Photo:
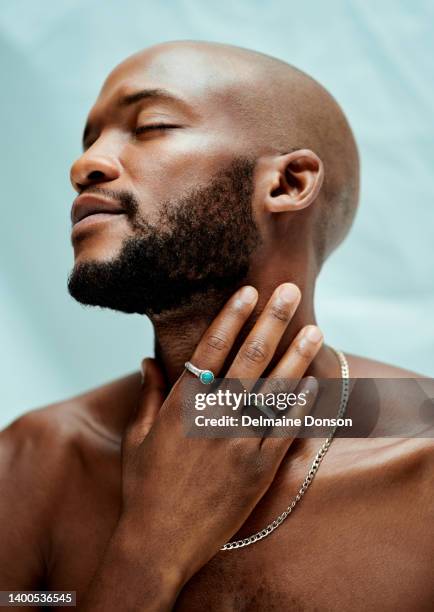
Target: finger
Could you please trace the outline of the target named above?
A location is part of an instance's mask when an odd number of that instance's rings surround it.
[[[320,329],[314,325],[309,325],[302,328],[290,345],[285,353],[271,372],[268,377],[270,379],[290,379],[287,384],[291,385],[291,381],[293,381],[293,389],[317,354],[321,347],[323,342],[323,335]]]
[[[216,375],[221,369],[238,335],[246,321],[251,314],[254,308],[258,298],[257,290],[253,287],[249,286],[244,286],[233,295],[220,312],[203,335],[191,358],[192,364],[201,369],[207,369],[212,371]]]
[[[293,422],[276,425],[270,428],[269,432],[263,438],[261,442],[261,449],[265,452],[269,452],[275,460],[283,459],[284,456],[294,440],[299,434],[304,425],[304,420],[305,416],[311,413],[318,396],[319,386],[317,379],[311,375],[302,379],[295,390],[297,397],[297,403],[292,407],[275,416],[282,419],[288,418]]]
[[[317,354],[322,344],[323,339],[322,334],[318,327],[312,325],[304,327],[298,334],[276,366],[265,379],[261,379],[260,383],[259,392],[263,393],[272,394],[277,398],[283,394],[288,398],[299,383],[306,370]]]
[[[142,385],[137,408],[129,425],[128,430],[129,439],[134,443],[140,443],[150,430],[157,416],[165,398],[165,383],[163,374],[161,370],[154,359],[147,358],[142,361],[141,367],[142,371]]]
[[[260,376],[271,360],[284,332],[288,325],[300,301],[301,293],[297,286],[291,283],[284,283],[275,290],[253,328],[248,335],[236,356],[233,363],[226,375],[228,378],[249,379],[255,380]]]

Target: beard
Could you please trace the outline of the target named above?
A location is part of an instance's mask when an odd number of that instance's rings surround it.
[[[76,265],[68,278],[68,288],[70,295],[82,304],[104,307],[127,313],[155,315],[201,306],[221,304],[237,289],[248,274],[250,257],[260,242],[260,234],[253,216],[252,206],[254,161],[246,158],[236,158],[229,167],[214,176],[208,184],[194,189],[175,200],[167,201],[161,205],[158,223],[150,225],[139,213],[139,202],[128,192],[110,193],[121,201],[136,235],[125,240],[118,255],[109,261],[90,261]],[[108,193],[104,188],[89,188],[88,192]]]

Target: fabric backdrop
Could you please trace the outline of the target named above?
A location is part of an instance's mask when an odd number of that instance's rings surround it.
[[[362,164],[362,198],[355,224],[345,244],[331,257],[320,276],[316,296],[317,317],[328,343],[347,351],[397,364],[434,377],[434,278],[433,269],[434,189],[433,184],[434,124],[432,114],[434,103],[434,3],[420,0],[333,0],[302,3],[291,0],[204,1],[86,0],[2,0],[0,13],[2,153],[1,173],[0,272],[1,407],[0,427],[25,410],[61,399],[136,369],[142,357],[152,354],[152,329],[147,319],[81,307],[66,293],[66,278],[72,262],[69,215],[73,194],[68,178],[69,166],[80,151],[80,139],[85,117],[108,71],[122,59],[143,47],[165,40],[198,39],[226,42],[252,48],[280,57],[308,72],[328,88],[344,108],[359,142]]]

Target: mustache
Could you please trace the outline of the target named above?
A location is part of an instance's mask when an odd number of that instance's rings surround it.
[[[137,215],[139,208],[139,203],[134,194],[126,190],[120,190],[118,191],[95,186],[89,186],[81,191],[80,195],[84,193],[104,196],[119,203],[129,217],[133,218]]]

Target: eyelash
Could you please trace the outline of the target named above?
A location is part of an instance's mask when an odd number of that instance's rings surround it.
[[[139,126],[139,127],[135,129],[135,135],[139,135],[148,131],[152,131],[162,129],[173,129],[179,127],[179,126],[171,124],[149,124],[151,125]]]

